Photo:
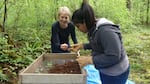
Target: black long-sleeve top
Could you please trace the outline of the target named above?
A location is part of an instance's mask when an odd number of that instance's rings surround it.
[[[58,21],[56,22],[52,25],[52,30],[51,41],[51,45],[52,53],[64,53],[69,51],[65,51],[61,49],[60,50],[60,45],[64,43],[68,44],[69,45],[70,45],[69,40],[69,36],[71,35],[72,40],[75,45],[77,42],[77,40],[75,30],[75,26],[71,23],[72,22],[68,23],[68,27],[64,29],[60,27],[60,25]]]

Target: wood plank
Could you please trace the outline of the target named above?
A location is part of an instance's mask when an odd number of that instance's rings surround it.
[[[77,55],[78,54],[72,53],[60,53],[62,54],[58,53],[47,53],[49,54],[45,54],[43,55],[44,59],[44,60],[48,60],[59,59],[76,59]]]
[[[29,83],[34,84],[38,83],[41,84],[47,84],[47,83],[51,84],[55,83],[64,84],[86,84],[85,81],[86,81],[86,77],[82,74],[26,74],[22,75],[22,83],[29,84]]]

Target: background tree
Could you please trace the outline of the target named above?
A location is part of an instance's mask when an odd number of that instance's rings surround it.
[[[149,2],[150,4],[149,0],[132,0],[133,4],[132,7],[133,5],[131,13],[133,14],[131,15],[132,17],[133,22],[134,20],[134,24],[137,24],[135,25],[140,24],[145,24],[149,25],[150,23],[148,19],[150,16],[149,12],[150,8],[149,7]]]
[[[4,0],[4,14],[3,21],[3,25],[0,26],[2,27],[0,27],[2,32],[5,32],[5,24],[7,16],[7,0]]]
[[[131,12],[132,6],[131,8],[132,5],[132,1],[130,0],[126,0],[126,6]]]
[[[150,0],[147,0],[147,13],[146,18],[147,16],[146,21],[147,26],[149,24],[149,20],[150,16],[149,17],[150,13],[149,15],[150,5]]]

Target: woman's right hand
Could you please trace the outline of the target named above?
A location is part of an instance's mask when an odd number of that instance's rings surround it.
[[[71,51],[76,52],[81,49],[83,49],[83,44],[75,44],[73,45],[67,50]]]

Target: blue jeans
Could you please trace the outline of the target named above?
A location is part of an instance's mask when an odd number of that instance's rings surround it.
[[[100,72],[100,76],[102,84],[125,84],[128,78],[129,72],[130,72],[130,68],[128,68],[126,72],[122,73],[121,75],[115,76],[109,76],[104,74]]]

